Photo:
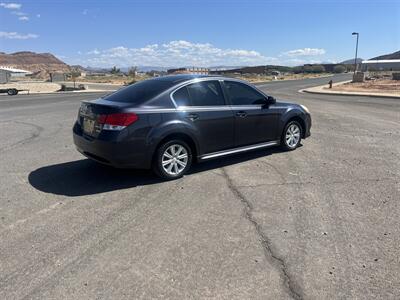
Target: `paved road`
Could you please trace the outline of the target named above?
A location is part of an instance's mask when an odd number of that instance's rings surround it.
[[[400,206],[400,101],[393,99],[327,96],[297,93],[298,89],[327,82],[327,78],[299,81],[270,83],[260,86],[275,97],[308,105],[313,115],[312,136],[296,151],[283,153],[276,149],[264,150],[200,164],[187,177],[171,182],[160,182],[148,172],[110,169],[88,161],[75,151],[71,137],[71,127],[75,119],[80,101],[99,94],[43,95],[0,97],[0,299],[124,299],[143,298],[296,299],[400,299]],[[346,76],[333,78],[344,81]]]

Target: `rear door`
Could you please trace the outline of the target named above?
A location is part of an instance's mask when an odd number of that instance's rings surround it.
[[[233,113],[225,100],[221,85],[218,80],[207,80],[189,84],[175,91],[172,96],[179,110],[186,122],[189,122],[191,126],[194,126],[199,135],[199,140],[201,147],[201,151],[200,155],[228,149],[234,147],[234,118]]]
[[[240,82],[225,80],[224,83],[225,91],[230,102],[235,118],[235,146],[237,147],[271,141],[276,138],[276,134],[278,122],[278,115],[271,109],[267,106],[263,105],[266,97],[255,89],[248,85]]]

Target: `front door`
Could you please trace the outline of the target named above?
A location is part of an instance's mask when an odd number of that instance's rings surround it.
[[[235,146],[237,147],[267,142],[276,139],[276,134],[278,122],[278,114],[267,106],[259,103],[265,103],[266,97],[255,89],[250,86],[240,82],[232,81],[224,81],[225,91],[230,100],[231,106],[235,119]]]

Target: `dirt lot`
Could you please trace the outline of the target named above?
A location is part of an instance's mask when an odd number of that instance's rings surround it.
[[[252,75],[247,76],[245,75],[236,77],[253,83],[260,82],[274,81],[283,80],[298,80],[310,78],[316,78],[332,76],[332,74],[326,73],[323,73],[319,74],[285,74],[277,76],[264,76],[266,75],[258,76]]]
[[[150,76],[134,76],[136,77],[128,76],[120,76],[114,75],[112,76],[92,76],[80,77],[76,79],[76,80],[80,82],[91,83],[103,83],[110,84],[123,85],[131,83],[134,81],[140,81],[151,78]],[[71,82],[73,81],[71,80],[67,80]]]
[[[354,83],[350,82],[335,86],[330,90],[334,91],[355,92],[365,92],[382,93],[389,94],[400,95],[400,81],[393,80],[387,79],[378,79],[366,81],[362,83]]]
[[[29,90],[29,93],[49,93],[57,91],[61,88],[60,84],[55,83],[43,82],[37,82],[34,81],[30,82],[12,82],[5,84],[0,84],[0,88],[4,89],[11,88],[15,88],[19,90]],[[19,92],[22,93],[28,93],[28,91],[22,91],[24,92]]]
[[[280,80],[290,80],[312,78],[326,77],[333,74],[323,73],[321,74],[284,74],[277,76],[267,75],[269,76],[263,75],[258,76],[256,75],[234,75],[230,74],[226,75],[242,79],[253,83],[260,82],[264,82]],[[106,83],[122,85],[128,84],[134,81],[139,81],[148,79],[153,77],[147,76],[134,76],[136,77],[128,76],[118,76],[87,76],[83,78],[77,78],[77,81],[81,82],[90,83]]]

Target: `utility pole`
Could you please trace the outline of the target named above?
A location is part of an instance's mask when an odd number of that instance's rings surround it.
[[[357,36],[356,41],[356,49],[355,53],[354,68],[354,74],[356,73],[357,69],[357,60],[358,50],[359,34],[358,32],[353,32],[352,35],[356,35]]]

